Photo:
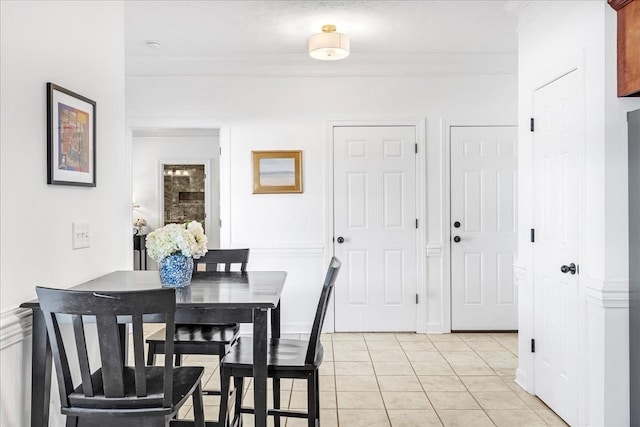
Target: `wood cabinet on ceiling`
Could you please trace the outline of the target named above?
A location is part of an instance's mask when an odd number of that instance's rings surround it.
[[[609,5],[617,11],[617,63],[618,97],[636,96],[640,96],[640,0],[608,0]]]

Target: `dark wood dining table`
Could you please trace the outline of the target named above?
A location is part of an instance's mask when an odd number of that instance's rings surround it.
[[[245,273],[233,272],[195,272],[190,286],[176,290],[176,323],[253,323],[255,427],[266,427],[267,411],[267,365],[268,315],[270,311],[271,335],[275,338],[280,337],[280,299],[287,274],[281,271],[253,271]],[[31,427],[48,427],[50,393],[51,387],[51,352],[43,316],[36,299],[20,305],[33,310]],[[157,271],[116,271],[70,288],[76,290],[107,291],[120,291],[154,289],[162,286]],[[126,335],[122,327],[122,349],[126,352]],[[218,423],[207,421],[207,427],[216,425]]]

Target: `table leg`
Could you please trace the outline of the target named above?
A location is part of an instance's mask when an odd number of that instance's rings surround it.
[[[41,310],[33,309],[32,338],[32,383],[31,406],[31,427],[48,427],[51,381],[51,369],[52,357],[43,314]]]
[[[281,312],[280,308],[281,306],[280,301],[275,309],[271,309],[271,334],[273,338],[280,338],[281,330],[280,326]]]
[[[281,335],[280,320],[281,318],[280,301],[277,306],[270,311],[271,315],[271,334],[272,338],[279,339]],[[273,387],[274,405],[274,409],[280,409],[280,379],[276,378],[273,378]],[[274,427],[281,427],[281,420],[279,415],[274,415]]]
[[[253,367],[254,389],[255,427],[266,427],[267,411],[267,344],[268,340],[267,317],[267,309],[253,309]]]

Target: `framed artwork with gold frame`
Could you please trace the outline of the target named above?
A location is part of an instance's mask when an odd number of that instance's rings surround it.
[[[302,150],[296,150],[294,151],[252,151],[253,175],[253,194],[302,193]]]

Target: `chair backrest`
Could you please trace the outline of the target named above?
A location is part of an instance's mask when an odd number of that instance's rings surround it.
[[[40,308],[43,313],[54,359],[62,407],[72,407],[69,396],[74,390],[68,356],[76,352],[81,376],[81,398],[85,400],[105,401],[113,397],[113,402],[129,399],[133,396],[125,397],[127,385],[131,388],[131,383],[135,382],[135,397],[140,398],[147,396],[147,387],[144,352],[143,329],[143,315],[153,315],[165,321],[167,330],[165,347],[166,353],[163,378],[162,396],[154,396],[152,400],[157,407],[171,407],[173,382],[174,321],[176,303],[175,290],[170,288],[141,291],[114,292],[73,291],[36,287]],[[122,359],[122,352],[118,323],[132,323],[134,360],[134,368],[127,366],[127,361]],[[91,323],[96,325],[98,336],[100,358],[99,365],[91,369],[88,354],[85,326]],[[64,321],[64,314],[71,320],[74,339],[63,339],[60,326]],[[93,375],[98,369],[102,368],[102,376]],[[75,347],[68,341],[75,341]]]
[[[194,260],[194,273],[205,271],[218,271],[218,265],[224,265],[224,272],[230,272],[232,264],[240,264],[240,272],[246,272],[249,255],[249,248],[245,249],[209,249],[207,253],[201,258]]]
[[[313,364],[316,359],[320,343],[321,332],[329,302],[335,283],[339,271],[341,267],[341,263],[336,257],[332,257],[324,281],[315,316],[312,328],[306,355],[305,359],[305,363],[310,365]]]

